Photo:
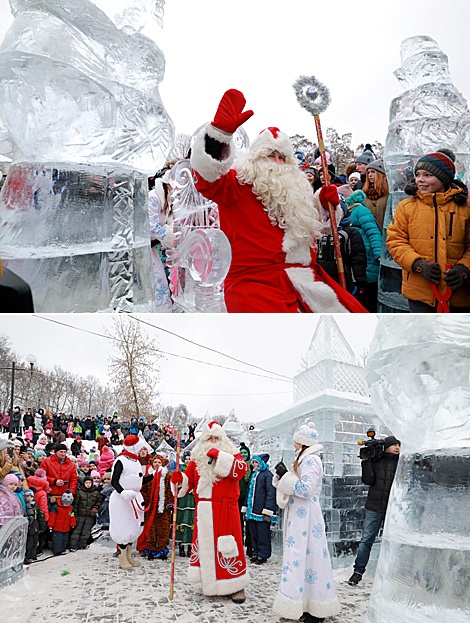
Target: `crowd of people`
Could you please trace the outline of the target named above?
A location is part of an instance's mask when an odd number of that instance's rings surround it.
[[[0,493],[11,495],[29,522],[24,564],[36,562],[48,549],[53,557],[86,548],[105,531],[116,545],[115,553],[120,569],[130,571],[142,565],[139,557],[152,561],[165,561],[170,553],[172,529],[176,530],[175,548],[180,557],[188,557],[188,581],[200,584],[204,595],[227,595],[236,603],[243,603],[249,579],[247,564],[262,565],[271,557],[271,527],[279,518],[279,509],[284,511],[284,532],[283,556],[279,588],[273,604],[274,612],[284,618],[311,623],[321,621],[340,612],[334,581],[320,499],[323,475],[319,434],[311,422],[299,426],[292,436],[296,459],[289,469],[281,462],[271,468],[268,453],[251,453],[245,442],[236,447],[219,423],[213,421],[201,426],[194,441],[194,425],[188,425],[186,444],[191,439],[191,450],[182,448],[174,461],[173,437],[171,424],[164,427],[160,448],[156,449],[143,436],[146,424],[129,420],[131,427],[119,444],[113,445],[110,437],[98,448],[97,440],[107,426],[122,432],[122,422],[116,413],[109,418],[102,415],[70,420],[62,414],[53,414],[52,439],[48,441],[45,431],[49,416],[44,412],[42,433],[33,428],[33,438],[26,437],[28,418],[23,417],[19,430],[0,438]],[[370,486],[362,539],[350,584],[355,585],[361,580],[373,542],[383,522],[401,443],[392,436],[383,441],[384,453],[380,461],[362,460],[363,482]],[[93,430],[87,449],[82,447],[79,432]],[[67,420],[77,430],[66,436]],[[84,426],[78,431],[78,420]]]
[[[370,144],[340,171],[336,170],[333,153],[326,153],[328,171],[324,177],[319,149],[308,163],[301,151],[294,152],[290,139],[277,128],[267,128],[254,140],[247,155],[236,159],[233,136],[241,125],[254,114],[251,110],[243,112],[246,100],[241,92],[231,89],[224,94],[212,122],[205,125],[195,139],[190,154],[196,188],[202,195],[218,204],[221,230],[227,235],[232,251],[232,262],[224,284],[225,303],[229,312],[377,312],[380,260],[385,244],[394,260],[402,269],[402,293],[408,299],[410,312],[467,312],[470,308],[470,289],[467,284],[470,273],[470,207],[467,186],[456,177],[455,153],[443,147],[418,159],[414,172],[415,177],[404,190],[411,197],[400,202],[391,225],[384,229],[384,216],[390,193],[384,161],[375,155]],[[171,301],[168,279],[164,279],[165,250],[173,245],[171,207],[172,198],[170,172],[175,160],[168,162],[151,180],[149,203],[151,237],[161,252],[155,251],[156,299],[160,311],[171,311]],[[337,288],[342,281],[338,268],[338,245],[342,258],[345,288]],[[334,208],[336,228],[331,226],[329,204]],[[337,227],[338,243],[334,240]]]

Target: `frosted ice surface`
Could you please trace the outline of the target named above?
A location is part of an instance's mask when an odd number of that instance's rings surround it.
[[[117,0],[112,3],[99,2],[109,15],[89,0],[10,0],[14,20],[0,48],[0,117],[5,127],[2,150],[12,153],[13,165],[0,197],[0,247],[8,266],[31,285],[36,312],[153,311],[153,283],[146,202],[146,178],[163,164],[173,141],[174,129],[157,91],[165,69],[164,55],[156,43],[140,32],[147,21],[154,17],[161,22],[164,0]]]
[[[152,174],[162,164],[173,139],[174,129],[157,91],[163,77],[165,64],[163,53],[154,41],[140,33],[118,28],[106,14],[88,0],[68,0],[59,3],[52,0],[24,0],[12,3],[15,19],[6,34],[0,50],[0,116],[17,144],[16,160],[41,161],[103,162],[118,161]],[[128,11],[141,9],[142,2],[128,2]]]
[[[367,377],[373,406],[381,419],[402,442],[402,451],[388,507],[379,562],[365,623],[390,623],[401,619],[411,623],[470,623],[470,525],[468,514],[470,503],[470,326],[466,316],[449,316],[435,315],[380,317],[367,364]]]

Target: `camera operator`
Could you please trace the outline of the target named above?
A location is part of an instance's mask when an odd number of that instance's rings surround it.
[[[360,582],[365,571],[369,559],[372,546],[384,520],[391,488],[397,468],[401,442],[393,436],[388,436],[383,441],[384,452],[379,459],[362,459],[362,480],[364,484],[369,485],[369,490],[365,507],[365,516],[362,528],[362,535],[354,565],[354,572],[348,581],[348,585],[355,586]]]

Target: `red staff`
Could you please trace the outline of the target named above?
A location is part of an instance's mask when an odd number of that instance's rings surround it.
[[[172,535],[171,558],[170,592],[169,599],[173,601],[174,587],[175,561],[176,537],[177,515],[178,487],[179,486],[175,486],[175,491],[173,505],[173,516]],[[180,457],[181,445],[180,447],[181,437],[181,430],[177,430],[177,435],[176,464],[175,470],[178,471],[179,469]]]
[[[330,97],[329,90],[313,76],[301,76],[293,85],[299,104],[305,109],[312,114],[314,118],[322,166],[324,186],[329,186],[329,176],[324,144],[320,121],[320,113],[326,109],[330,102]],[[335,252],[339,281],[342,287],[346,289],[346,283],[339,238],[334,206],[328,201],[328,208]]]

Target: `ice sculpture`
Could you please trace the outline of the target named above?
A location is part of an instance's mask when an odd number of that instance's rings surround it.
[[[384,231],[391,221],[398,202],[407,197],[404,191],[405,184],[414,178],[414,167],[418,156],[445,146],[451,148],[457,155],[456,165],[458,177],[468,181],[470,166],[470,112],[466,101],[454,86],[449,72],[448,59],[433,39],[427,36],[416,36],[404,40],[401,45],[401,67],[393,73],[405,89],[404,93],[393,100],[390,107],[390,123],[384,151],[384,160],[390,191],[389,199],[384,219]],[[408,301],[401,294],[401,269],[393,260],[384,242],[382,252],[378,294],[379,312],[408,311]]]
[[[176,310],[188,312],[210,312],[215,313],[226,312],[223,294],[223,282],[231,264],[231,246],[226,236],[219,228],[219,221],[217,205],[203,197],[195,188],[189,160],[185,159],[178,162],[171,170],[172,204],[174,219],[175,247],[167,253],[167,261],[170,271],[170,286]]]
[[[470,325],[466,316],[443,315],[433,315],[381,317],[372,343],[367,366],[367,377],[373,405],[381,418],[402,442],[402,452],[390,498],[377,570],[365,623],[394,623],[401,620],[410,623],[470,623],[470,526],[468,517],[470,505]]]
[[[78,0],[10,0],[14,20],[0,49],[0,116],[14,143],[13,165],[0,197],[0,245],[2,259],[31,285],[36,310],[45,312],[128,311],[153,311],[153,280],[151,267],[146,199],[147,177],[163,164],[173,140],[173,127],[160,98],[157,88],[164,75],[164,57],[157,44],[139,32],[151,14],[161,19],[164,0],[120,0],[113,2]],[[104,11],[111,5],[113,14],[109,17]]]
[[[21,505],[18,498],[4,486],[0,484],[0,588],[7,586],[21,577],[24,572],[24,568],[23,564],[25,555],[28,524],[28,520],[24,517]]]

